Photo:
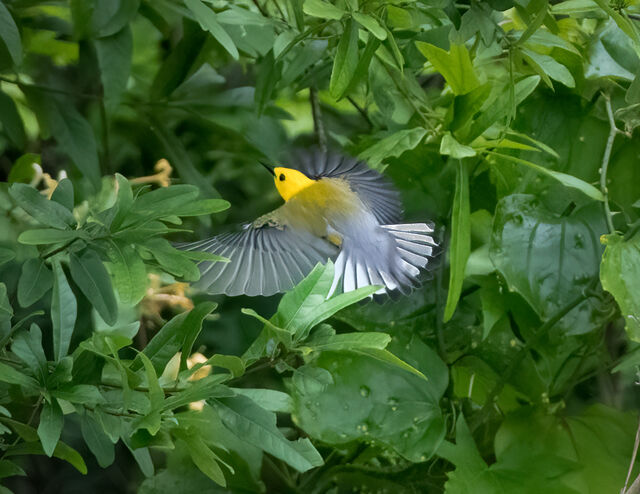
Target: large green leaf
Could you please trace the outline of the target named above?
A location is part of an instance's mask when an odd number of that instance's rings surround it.
[[[216,409],[224,425],[241,438],[285,462],[301,473],[323,464],[322,458],[312,444],[307,438],[290,441],[279,431],[276,425],[276,415],[262,408],[246,396],[237,396],[232,398],[218,399],[211,401],[212,406]]]
[[[16,203],[35,219],[45,225],[64,230],[74,226],[76,222],[71,212],[66,208],[57,202],[48,200],[33,187],[20,183],[14,183],[9,190],[9,193]]]
[[[104,431],[102,427],[90,412],[86,412],[81,418],[80,423],[82,435],[89,449],[93,454],[101,467],[105,468],[112,464],[115,458],[115,452],[114,445]]]
[[[45,454],[50,457],[53,455],[61,435],[64,419],[62,411],[56,399],[53,397],[51,402],[45,402],[41,412],[39,425],[37,431]]]
[[[108,37],[100,38],[95,41],[96,52],[100,69],[101,80],[103,88],[105,104],[107,108],[111,110],[115,108],[121,99],[122,93],[126,90],[127,82],[129,78],[131,68],[132,50],[132,34],[129,26],[125,26],[122,30]]]
[[[426,129],[421,126],[416,128],[399,130],[375,143],[374,145],[361,152],[359,156],[368,162],[373,167],[377,166],[385,159],[391,157],[398,157],[406,151],[414,149],[423,139],[427,133]]]
[[[636,234],[633,238],[626,240],[616,234],[611,234],[603,238],[606,246],[600,267],[600,278],[603,288],[613,295],[620,308],[625,320],[625,328],[630,338],[636,341],[640,341],[640,235]]]
[[[389,364],[361,354],[326,352],[312,365],[330,372],[333,380],[322,387],[306,380],[315,378],[307,372],[291,382],[290,389],[294,402],[294,418],[297,424],[314,437],[332,444],[343,444],[355,440],[382,442],[413,462],[423,461],[430,457],[438,447],[444,436],[444,423],[438,404],[439,396],[443,390],[437,391],[430,382]]]
[[[606,231],[601,209],[594,204],[565,217],[555,215],[544,208],[535,196],[516,194],[505,198],[499,202],[496,212],[490,252],[491,260],[506,280],[510,290],[517,292],[523,297],[543,320],[547,320],[561,308],[582,293],[592,282],[598,273],[602,249],[598,238]],[[598,327],[598,321],[595,317],[593,302],[587,300],[567,314],[559,324],[568,334],[579,334],[588,332]]]
[[[146,292],[147,278],[145,266],[142,260],[134,248],[130,245],[124,244],[117,242],[112,242],[108,250],[108,255],[111,262],[111,270],[115,287],[117,288],[120,301],[124,304],[131,305],[135,305],[142,299]]]
[[[233,41],[229,35],[219,23],[216,15],[212,9],[211,9],[199,0],[185,0],[185,4],[193,13],[203,29],[211,33],[212,35],[234,59],[238,60],[239,56],[238,51]]]

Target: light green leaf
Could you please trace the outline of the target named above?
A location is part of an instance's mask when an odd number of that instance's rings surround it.
[[[640,235],[636,234],[633,238],[625,241],[622,237],[616,234],[611,234],[603,238],[606,248],[602,258],[600,269],[600,278],[603,288],[613,295],[625,320],[625,328],[630,338],[635,341],[640,341]]]
[[[117,289],[120,300],[123,304],[130,305],[135,305],[142,299],[146,292],[147,278],[146,270],[143,261],[135,250],[131,245],[123,244],[116,242],[111,242],[107,253],[111,263],[111,272],[113,276],[114,285]]]
[[[19,242],[26,245],[45,245],[71,241],[84,236],[82,230],[68,230],[46,229],[32,229],[21,233],[18,237]]]
[[[532,50],[522,48],[521,52],[524,57],[541,77],[549,87],[553,89],[553,85],[549,78],[553,79],[561,83],[570,88],[575,87],[575,80],[567,68],[558,62],[552,56],[540,54]]]
[[[245,371],[245,365],[243,360],[239,357],[231,355],[223,355],[217,354],[208,359],[205,365],[210,365],[214,367],[220,367],[229,370],[234,378],[239,377],[243,375]]]
[[[469,195],[468,172],[464,163],[460,160],[457,167],[456,184],[452,213],[451,238],[449,255],[450,263],[450,270],[449,289],[444,314],[444,322],[448,321],[453,316],[461,293],[466,265],[470,252],[470,208]]]
[[[359,157],[366,161],[373,167],[377,166],[385,159],[391,157],[398,157],[406,151],[414,149],[423,139],[428,132],[423,126],[410,129],[402,129],[382,139],[372,146],[360,153]]]
[[[291,413],[293,406],[291,397],[286,393],[279,391],[269,389],[257,388],[231,388],[236,394],[245,396],[249,398],[258,405],[266,410],[273,412]]]
[[[349,351],[368,348],[384,350],[392,338],[387,334],[374,332],[362,332],[360,333],[352,333],[328,335],[320,338],[313,338],[306,343],[315,351],[338,351],[342,350]]]
[[[57,362],[67,355],[76,320],[77,312],[77,301],[70,287],[61,265],[57,259],[52,262],[54,279],[51,306],[51,315],[53,335],[54,359]]]
[[[338,100],[342,98],[355,74],[358,63],[358,28],[356,23],[352,19],[348,19],[345,24],[343,33],[340,39],[334,61],[329,86],[329,90],[332,97]]]
[[[4,3],[5,2],[0,2],[0,35],[15,65],[20,65],[22,62],[22,46],[19,31],[10,13]]]
[[[340,20],[346,12],[344,10],[324,0],[305,0],[303,4],[303,12],[311,16],[326,19]]]
[[[42,259],[38,258],[30,258],[23,264],[20,278],[18,282],[18,286],[17,295],[19,304],[23,307],[28,307],[40,299],[53,285],[53,276],[51,271]]]
[[[199,436],[194,433],[188,433],[178,429],[173,433],[185,442],[192,460],[197,467],[209,478],[221,486],[226,487],[226,481],[222,470],[219,464],[222,460],[211,450]]]
[[[469,54],[466,48],[463,44],[451,44],[449,52],[428,43],[418,41],[416,44],[421,53],[426,57],[436,70],[442,75],[450,86],[455,95],[459,95],[468,93],[480,85],[480,83],[474,71]]]
[[[472,147],[461,144],[452,136],[450,132],[447,132],[443,135],[440,147],[440,153],[443,155],[448,155],[456,159],[460,159],[475,156],[477,152]]]
[[[387,37],[387,31],[382,27],[380,25],[376,19],[369,15],[357,12],[353,13],[353,18],[361,25],[377,38],[380,40],[385,40]]]
[[[0,381],[5,383],[18,385],[33,391],[38,391],[40,388],[38,381],[31,377],[26,375],[10,366],[0,362]]]
[[[74,281],[88,299],[105,322],[109,325],[113,325],[117,321],[118,311],[117,303],[114,294],[109,275],[101,260],[95,251],[87,249],[80,253],[80,255],[70,254],[70,272]]]
[[[203,30],[210,32],[211,34],[236,61],[239,57],[239,53],[232,39],[222,26],[218,22],[216,13],[209,7],[199,0],[184,0],[187,7],[192,11]]]
[[[42,385],[45,385],[48,373],[47,366],[47,362],[42,344],[42,333],[38,325],[33,323],[29,331],[22,331],[15,337],[11,348],[12,352],[26,364],[37,377]]]
[[[312,444],[307,438],[290,441],[284,437],[276,425],[276,415],[262,408],[245,396],[236,396],[236,397],[212,400],[211,404],[217,411],[224,425],[239,437],[279,459],[285,462],[300,472],[304,472],[323,464],[322,458]]]
[[[53,455],[61,435],[64,419],[60,406],[55,398],[52,398],[51,402],[45,402],[41,412],[39,425],[37,431],[39,437],[45,454],[50,457]]]

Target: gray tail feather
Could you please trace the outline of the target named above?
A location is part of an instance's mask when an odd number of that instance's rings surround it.
[[[340,253],[335,262],[335,274],[328,297],[333,294],[342,282],[342,292],[348,292],[368,285],[380,285],[384,286],[375,295],[380,295],[397,291],[406,294],[419,285],[418,277],[422,269],[426,268],[430,258],[434,256],[434,249],[437,245],[432,236],[433,228],[425,223],[381,225],[382,236],[377,237],[386,245],[384,249],[363,245],[345,238]]]

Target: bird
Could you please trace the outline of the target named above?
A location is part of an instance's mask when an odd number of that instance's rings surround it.
[[[318,263],[334,262],[334,276],[328,297],[340,290],[345,293],[370,285],[381,286],[374,295],[406,294],[419,285],[419,275],[433,256],[437,244],[432,235],[433,225],[425,223],[401,223],[402,209],[399,193],[384,176],[372,169],[363,161],[338,152],[314,150],[295,153],[289,166],[276,166],[262,163],[273,176],[276,189],[284,201],[283,205],[249,223],[243,225],[239,231],[220,234],[209,239],[177,245],[182,250],[203,251],[226,258],[229,262],[203,261],[199,263],[200,279],[192,286],[209,294],[269,296],[290,290],[312,271]]]

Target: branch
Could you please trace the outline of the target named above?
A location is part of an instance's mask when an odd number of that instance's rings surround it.
[[[632,456],[629,467],[624,487],[621,494],[630,494],[639,492],[640,488],[640,474],[629,489],[628,486],[632,472],[636,459],[637,454],[640,443],[640,421],[638,427],[636,434],[634,446]]]
[[[626,135],[626,133],[617,128],[614,117],[610,98],[608,94],[602,93],[605,100],[605,105],[610,126],[610,130],[603,156],[600,171],[600,188],[604,198],[603,203],[605,216],[609,233],[613,233],[615,231],[613,223],[611,209],[610,210],[607,182],[607,172],[615,137],[618,133]]]
[[[327,140],[323,122],[322,121],[322,115],[317,93],[317,89],[314,87],[309,87],[310,95],[310,100],[312,112],[314,127],[318,143],[321,151],[326,152],[327,148]]]

